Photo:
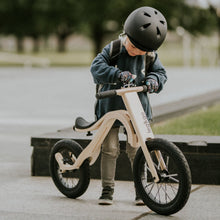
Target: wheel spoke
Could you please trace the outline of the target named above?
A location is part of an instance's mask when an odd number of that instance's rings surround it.
[[[175,178],[174,178],[171,176],[168,178],[174,181],[174,182],[179,183],[179,180]],[[178,176],[178,175],[177,174],[177,176]]]
[[[168,194],[167,193],[167,185],[165,183],[165,200],[167,204],[167,198],[169,198]]]
[[[165,188],[166,189],[162,188],[164,192],[165,196],[166,204],[167,202],[167,198],[168,198],[170,202],[172,200],[167,192],[168,191],[166,182],[165,184]]]
[[[169,160],[169,156],[167,156],[166,161],[166,166],[168,170]]]
[[[175,188],[171,183],[170,187],[174,195],[175,196],[178,190],[179,189]]]
[[[150,194],[152,190],[154,187],[155,183],[154,183],[151,188],[148,194]]]
[[[145,186],[145,188],[149,187],[151,185],[155,183],[153,182],[151,182]]]
[[[160,190],[162,186],[162,184],[160,185],[157,184],[157,186],[158,192],[157,192],[159,199],[159,203],[161,203],[160,194]]]
[[[168,202],[167,197],[169,200],[170,202],[171,200],[171,199],[168,193],[167,192],[167,184],[165,184],[165,196],[166,204]]]

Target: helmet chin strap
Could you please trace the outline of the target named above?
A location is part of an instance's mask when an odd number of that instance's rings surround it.
[[[128,42],[128,36],[126,34],[126,38],[125,36],[124,38],[123,44],[125,47]]]

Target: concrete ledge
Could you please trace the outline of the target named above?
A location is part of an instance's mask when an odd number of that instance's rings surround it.
[[[186,157],[190,166],[192,174],[192,179],[194,184],[220,184],[220,174],[219,170],[220,166],[220,136],[199,136],[177,135],[155,135],[158,137],[166,139],[172,142],[178,146],[182,151]],[[31,146],[33,147],[33,151],[31,161],[31,168],[33,176],[49,176],[49,167],[48,160],[50,151],[52,146],[59,140],[67,138],[68,139],[73,139],[79,143],[82,147],[86,147],[91,140],[92,136],[88,136],[84,133],[77,133],[70,129],[64,129],[54,133],[50,133],[35,137],[31,137]],[[126,136],[122,133],[119,135],[121,148],[121,153],[118,159],[117,165],[116,176],[116,180],[132,180],[132,176],[131,169],[127,169],[130,165],[129,161],[125,152],[125,148]],[[91,178],[100,178],[100,157],[96,162],[91,168]]]

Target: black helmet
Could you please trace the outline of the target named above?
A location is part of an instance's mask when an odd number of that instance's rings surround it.
[[[156,50],[160,47],[164,40],[166,36],[167,30],[167,23],[165,18],[164,17],[158,10],[151,7],[142,7],[133,11],[127,18],[124,25],[124,30],[127,35],[132,43],[134,44],[134,46],[141,50],[146,51],[151,51]]]

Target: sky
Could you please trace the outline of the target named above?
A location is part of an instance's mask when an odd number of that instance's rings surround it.
[[[203,7],[208,7],[209,2],[213,4],[215,6],[219,6],[220,8],[220,0],[192,0],[194,1],[189,1],[191,2],[196,1],[194,2],[198,2],[198,4],[199,4]]]

